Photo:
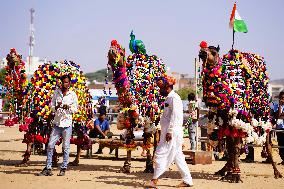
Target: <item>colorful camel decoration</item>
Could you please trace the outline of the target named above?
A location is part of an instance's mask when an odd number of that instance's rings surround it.
[[[113,82],[117,90],[118,98],[121,107],[121,111],[118,116],[118,121],[117,126],[121,129],[127,129],[126,144],[130,146],[130,149],[134,139],[133,130],[138,124],[142,124],[144,127],[144,147],[147,151],[146,172],[153,172],[152,158],[151,157],[150,149],[152,145],[151,139],[155,130],[155,121],[158,120],[159,114],[161,110],[159,105],[165,100],[159,94],[159,89],[156,85],[155,80],[166,73],[165,67],[161,60],[154,56],[150,56],[143,54],[136,53],[125,58],[125,49],[118,44],[116,40],[113,40],[108,54],[108,64],[111,68],[113,73]],[[124,172],[130,172],[131,151],[128,149],[127,155],[127,159],[122,170]]]
[[[209,46],[204,41],[200,43],[200,48],[199,56],[203,62],[202,67],[203,100],[210,109],[209,113],[208,134],[211,136],[217,136],[216,140],[225,140],[228,154],[228,159],[224,167],[215,174],[223,176],[221,180],[226,180],[237,183],[241,181],[239,162],[240,148],[242,143],[255,143],[259,145],[265,143],[268,155],[268,159],[272,162],[275,178],[283,178],[278,170],[272,156],[272,150],[269,138],[269,131],[272,129],[270,121],[269,110],[268,79],[265,61],[261,56],[249,53],[244,53],[234,49],[231,50],[221,58],[219,56],[219,47]],[[217,127],[218,131],[213,129]]]
[[[25,100],[25,96],[29,94],[28,87],[28,82],[27,77],[25,71],[25,63],[26,62],[22,61],[22,56],[18,54],[14,48],[12,48],[6,58],[7,62],[7,66],[5,68],[6,73],[5,76],[5,81],[4,86],[7,90],[6,97],[8,99],[9,103],[9,108],[10,116],[14,116],[13,120],[11,118],[5,121],[5,125],[8,126],[13,126],[14,124],[22,121],[26,111],[25,106],[26,102]]]
[[[30,117],[25,117],[24,123],[19,126],[19,130],[25,132],[23,143],[27,143],[27,150],[23,156],[24,158],[18,166],[28,166],[29,161],[32,149],[32,145],[36,145],[47,144],[52,127],[52,123],[53,115],[50,108],[51,99],[53,94],[57,87],[61,86],[60,83],[60,76],[68,73],[71,77],[71,89],[77,94],[79,105],[77,113],[73,115],[74,127],[73,131],[77,134],[78,138],[72,138],[70,142],[81,146],[90,143],[86,130],[85,123],[92,112],[89,112],[87,107],[91,100],[89,91],[86,85],[86,79],[81,70],[80,71],[80,66],[72,62],[62,61],[64,62],[47,63],[38,67],[31,79],[32,86],[31,93],[25,98],[31,99]],[[56,151],[53,157],[53,163],[55,167],[58,160]],[[58,141],[58,145],[62,142],[61,141]]]

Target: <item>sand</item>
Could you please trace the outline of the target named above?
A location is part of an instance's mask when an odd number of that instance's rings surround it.
[[[101,188],[105,189],[110,188],[114,189],[133,188],[143,188],[141,185],[144,181],[151,178],[152,174],[142,172],[145,168],[145,160],[140,156],[141,148],[133,152],[133,159],[131,163],[132,167],[132,172],[128,174],[121,173],[117,173],[123,165],[126,153],[125,150],[119,150],[119,160],[114,160],[114,154],[108,155],[109,149],[105,148],[103,155],[98,156],[94,156],[90,159],[85,157],[85,150],[83,153],[84,156],[80,159],[80,166],[74,167],[70,166],[64,177],[59,177],[55,175],[59,172],[59,167],[53,170],[54,175],[47,177],[38,177],[34,175],[43,169],[46,158],[46,156],[36,155],[31,155],[30,167],[15,167],[14,165],[20,163],[26,147],[21,141],[23,134],[19,132],[17,126],[9,128],[4,126],[0,126],[0,189],[12,188],[11,189],[39,188],[43,189],[48,188],[76,188],[93,189]],[[257,148],[255,152],[256,163],[241,163],[242,179],[244,183],[230,183],[218,180],[221,178],[213,176],[213,173],[223,167],[225,161],[214,161],[209,165],[189,165],[190,170],[193,178],[194,188],[208,189],[212,189],[216,188],[220,189],[224,188],[229,189],[239,188],[260,189],[268,188],[279,189],[284,187],[284,179],[274,179],[272,165],[261,163],[264,159],[260,157],[261,148]],[[170,170],[165,173],[159,181],[159,188],[172,188],[181,182],[177,167],[173,165]],[[71,145],[71,151],[70,160],[73,161],[76,150],[75,146]],[[277,149],[274,149],[274,157],[277,163],[281,162]],[[279,171],[284,175],[284,165],[278,165]],[[93,146],[93,153],[98,149],[97,144]],[[58,152],[61,152],[61,146],[57,147]],[[59,163],[62,163],[62,157],[60,157]],[[185,144],[189,143],[186,139]]]

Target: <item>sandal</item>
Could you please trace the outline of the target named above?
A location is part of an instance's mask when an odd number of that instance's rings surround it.
[[[153,188],[157,189],[156,183],[154,181],[150,180],[151,181],[146,181],[143,186],[145,188]]]
[[[22,162],[22,163],[15,165],[15,167],[28,167],[28,163],[26,162]]]
[[[184,182],[181,182],[180,184],[176,186],[177,188],[188,187],[193,187],[193,185],[188,184]]]
[[[69,165],[72,166],[79,166],[79,161],[72,161],[74,162],[70,162]]]

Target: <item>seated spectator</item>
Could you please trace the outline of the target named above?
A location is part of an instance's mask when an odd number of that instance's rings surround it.
[[[94,124],[94,128],[90,130],[89,137],[92,138],[98,138],[103,139],[108,137],[109,139],[111,136],[110,129],[108,120],[106,118],[106,108],[105,106],[101,106],[99,109],[99,117],[95,120]],[[99,148],[97,152],[94,154],[102,154],[102,149],[103,149],[100,145]],[[111,150],[112,152],[112,149]]]

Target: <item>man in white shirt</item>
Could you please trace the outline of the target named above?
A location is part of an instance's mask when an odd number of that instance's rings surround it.
[[[62,87],[56,90],[51,101],[51,109],[55,114],[53,124],[53,128],[50,137],[47,149],[47,157],[46,166],[41,173],[37,174],[39,176],[49,176],[53,175],[51,170],[53,153],[56,142],[62,137],[63,139],[62,147],[63,149],[63,161],[60,172],[57,176],[64,176],[67,168],[69,157],[70,144],[70,140],[72,133],[72,114],[77,112],[78,102],[77,94],[69,89],[71,79],[69,75],[64,75],[61,77]]]
[[[165,103],[164,111],[161,117],[160,121],[161,129],[161,133],[160,140],[155,153],[153,161],[154,161],[154,173],[153,177],[151,181],[146,182],[144,186],[150,188],[156,188],[157,186],[158,179],[169,167],[174,161],[177,166],[182,176],[183,181],[176,187],[189,187],[193,186],[192,178],[187,164],[185,160],[185,157],[182,151],[183,137],[183,105],[181,99],[179,95],[173,91],[173,86],[175,82],[174,78],[168,76],[164,76],[166,77],[159,78],[157,84],[160,88],[160,95],[166,96]]]

